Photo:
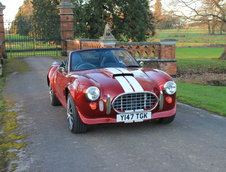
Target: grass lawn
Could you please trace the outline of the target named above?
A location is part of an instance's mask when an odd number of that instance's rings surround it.
[[[208,48],[205,47],[201,48],[177,48],[176,50],[176,54],[177,64],[178,74],[200,73],[198,74],[209,72],[214,73],[216,72],[221,73],[225,73],[226,71],[226,61],[224,60],[220,60],[219,58],[224,49],[225,48]]]
[[[171,29],[161,30],[157,30],[157,33],[155,37],[150,39],[150,41],[152,41],[158,39],[175,39],[178,41],[177,44],[178,47],[189,46],[205,46],[212,45],[225,44],[226,46],[226,39],[225,34],[220,35],[217,31],[215,35],[209,35],[208,33],[208,29],[203,28],[197,29],[192,29],[186,28],[188,29]]]
[[[215,59],[219,58],[222,53],[224,50],[224,48],[208,48],[204,47],[202,48],[177,48],[176,51],[176,58],[179,59]]]
[[[218,59],[224,49],[222,48],[207,48],[177,48],[176,53],[178,73],[183,75],[190,74],[215,73],[226,73],[226,60],[220,60]],[[205,109],[226,116],[226,103],[225,99],[226,91],[226,87],[218,86],[210,86],[200,85],[185,83],[177,83],[178,86],[177,97],[179,101],[189,104],[193,106]]]
[[[196,107],[202,108],[226,116],[226,103],[225,99],[226,91],[226,87],[212,86],[207,86],[191,84],[183,83],[177,83],[178,88],[177,95],[178,100],[185,103],[192,105]]]

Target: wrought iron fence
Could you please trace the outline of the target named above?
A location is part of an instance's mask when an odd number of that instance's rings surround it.
[[[59,56],[61,52],[61,41],[58,35],[54,36],[51,36],[51,38],[45,37],[41,37],[33,36],[29,29],[30,25],[30,23],[24,23],[6,22],[4,23],[5,33],[5,45],[6,51],[8,58],[10,58],[20,56],[38,56],[36,55],[45,56]]]

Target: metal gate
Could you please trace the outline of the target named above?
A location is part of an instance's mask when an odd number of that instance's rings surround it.
[[[22,26],[24,30],[24,33],[20,33],[16,30],[15,23],[13,22],[6,22],[4,23],[5,33],[5,46],[8,59],[9,58],[13,58],[21,56],[59,56],[61,53],[61,41],[58,37],[49,39],[45,38],[35,38],[31,36],[30,35],[26,27],[29,27],[23,23]]]

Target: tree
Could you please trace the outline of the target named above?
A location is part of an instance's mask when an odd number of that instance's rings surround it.
[[[156,22],[157,23],[161,20],[162,14],[162,7],[161,0],[156,0],[155,5],[154,14]]]
[[[15,19],[12,24],[11,28],[11,32],[13,33],[22,35],[27,36],[29,34],[31,27],[31,23],[30,19],[33,12],[33,10],[32,5],[30,0],[25,0],[23,4],[19,9],[18,13],[16,15]]]
[[[88,22],[87,24],[87,19],[88,15],[86,15],[86,11],[85,7],[86,5],[83,0],[74,0],[74,29],[75,37],[78,38],[85,38],[90,37],[88,31],[87,26]]]
[[[174,12],[179,13],[183,16],[189,20],[194,21],[199,21],[207,24],[208,26],[209,32],[210,34],[214,34],[217,26],[220,26],[220,31],[226,30],[226,4],[225,0],[174,0],[174,4],[175,2],[177,4],[177,8],[174,9]],[[226,60],[226,47],[220,58]],[[190,13],[184,13],[185,10],[186,12],[186,9],[190,10]],[[181,8],[182,9],[184,10],[182,12]]]
[[[59,5],[59,0],[34,0],[32,1],[33,7],[33,14],[31,19],[32,23],[31,33],[30,31],[31,36],[36,38],[43,39],[43,38],[48,39],[59,39],[60,37],[60,18],[58,12],[57,6]]]
[[[175,15],[171,12],[166,11],[162,6],[161,0],[156,0],[154,6],[153,4],[154,10],[154,15],[155,23],[155,27],[159,29],[169,29],[178,28],[182,27],[183,24],[182,23],[181,17]]]
[[[112,25],[113,33],[116,37],[117,39],[122,40],[124,37],[126,42],[128,40],[135,41],[144,41],[149,37],[150,37],[155,34],[154,22],[154,18],[152,13],[149,9],[148,2],[147,0],[125,0],[123,1],[117,0],[112,11],[111,10],[112,16]]]
[[[164,14],[161,16],[161,20],[157,23],[157,28],[162,29],[175,29],[182,28],[184,24],[181,19],[180,17],[170,14],[166,14],[168,13]]]
[[[174,3],[171,5],[174,6],[173,10],[177,15],[182,16],[188,20],[198,22],[198,21],[204,23],[208,25],[209,33],[210,34],[215,34],[215,28],[219,26],[222,34],[223,28],[224,24],[225,26],[226,20],[226,5],[225,0],[173,0]],[[187,12],[190,11],[189,13]]]
[[[28,36],[31,29],[30,17],[19,14],[20,15],[17,15],[13,23],[12,24],[11,29],[11,33],[17,34],[25,36]]]
[[[104,28],[106,19],[106,16],[105,16],[107,12],[105,8],[107,5],[106,0],[90,0],[89,2],[81,1],[83,0],[78,0],[76,1],[75,2],[75,11],[74,9],[75,17],[75,32],[76,36],[81,37],[86,37],[90,38],[95,39],[99,38],[103,33]]]
[[[117,39],[127,41],[127,40],[138,41],[144,41],[148,37],[154,34],[153,14],[149,11],[148,0],[88,0],[90,1],[75,0],[74,2],[76,7],[75,12],[75,35],[79,36],[83,36],[91,38],[98,38],[103,35],[104,27],[106,23],[110,24],[112,28],[112,32]]]

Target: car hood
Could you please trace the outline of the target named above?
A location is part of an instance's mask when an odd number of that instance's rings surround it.
[[[101,68],[103,69],[98,69],[87,71],[82,72],[79,74],[95,83],[95,85],[99,87],[104,95],[108,95],[106,94],[113,95],[118,95],[124,93],[139,92],[148,91],[156,93],[159,92],[159,87],[156,82],[141,69],[139,68]]]

